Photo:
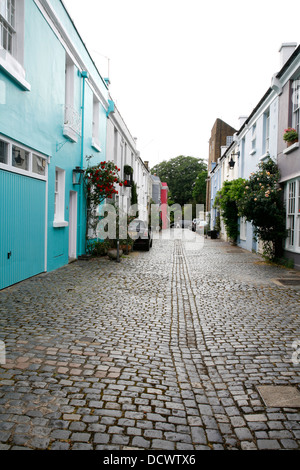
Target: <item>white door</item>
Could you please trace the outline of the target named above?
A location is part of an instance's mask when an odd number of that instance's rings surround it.
[[[69,208],[69,259],[76,259],[77,257],[77,192],[75,191],[70,191]]]

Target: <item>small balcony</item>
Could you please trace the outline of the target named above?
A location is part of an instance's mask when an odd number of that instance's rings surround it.
[[[75,110],[73,106],[68,105],[66,106],[65,107],[65,117],[64,122],[63,135],[67,138],[72,142],[77,142],[79,137],[81,136],[81,115]]]

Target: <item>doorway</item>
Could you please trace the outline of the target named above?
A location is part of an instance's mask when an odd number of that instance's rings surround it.
[[[77,192],[75,191],[70,191],[69,206],[69,261],[71,261],[75,259],[77,259]]]

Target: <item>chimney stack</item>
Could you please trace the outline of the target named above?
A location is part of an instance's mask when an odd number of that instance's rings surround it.
[[[239,120],[239,124],[240,128],[242,127],[246,120],[247,120],[248,116],[241,116],[237,119]]]
[[[280,68],[282,68],[289,59],[295,50],[297,46],[297,43],[291,42],[287,43],[282,43],[282,44],[279,50],[280,56]]]

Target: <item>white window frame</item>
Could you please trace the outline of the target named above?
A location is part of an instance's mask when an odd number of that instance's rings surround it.
[[[293,90],[292,97],[293,110],[292,117],[292,127],[295,128],[298,133],[299,136],[300,134],[300,77],[296,78],[298,79],[293,80],[292,86]]]
[[[24,0],[16,0],[15,3],[14,25],[10,25],[6,13],[7,9],[7,5],[10,0],[0,0],[0,25],[5,23],[5,27],[9,27],[12,33],[12,42],[11,47],[5,47],[0,39],[0,69],[2,70],[20,86],[24,91],[30,91],[31,86],[27,81],[24,66],[24,25],[25,21],[24,6]]]
[[[228,147],[232,144],[233,140],[233,136],[226,136],[226,146]]]
[[[265,120],[265,154],[269,153],[270,149],[270,110],[268,109],[265,114],[264,116]]]
[[[16,23],[15,18],[16,0],[0,0],[0,46],[11,54],[13,55],[13,51],[16,31],[15,26]]]
[[[256,153],[256,123],[254,123],[252,127],[251,134],[251,148],[250,155],[252,155]]]
[[[66,52],[65,67],[65,101],[64,118],[64,122],[63,135],[69,139],[72,142],[76,143],[78,140],[78,138],[81,134],[81,116],[75,109],[74,103],[75,99],[75,76],[76,68],[74,62]]]
[[[64,227],[68,226],[68,222],[65,219],[65,170],[55,166],[55,177],[54,200],[54,216],[53,227],[59,228],[60,227]]]
[[[0,161],[0,169],[1,169],[40,180],[47,181],[48,177],[48,157],[36,151],[17,142],[12,140],[5,137],[0,134],[0,141],[5,143],[7,146],[7,159],[6,163]],[[23,156],[26,152],[28,160],[28,164],[26,169],[13,164],[13,148],[17,148]],[[44,168],[44,174],[38,173],[35,169],[35,165],[34,160],[36,157],[40,162],[40,166]]]
[[[287,216],[287,220],[286,224],[288,231],[288,236],[286,240],[286,249],[295,252],[300,253],[300,177],[287,182],[286,187],[286,192],[285,196],[286,200]]]
[[[94,94],[93,97],[93,113],[92,134],[92,146],[96,151],[101,152],[101,148],[99,136],[100,126],[100,102]]]

